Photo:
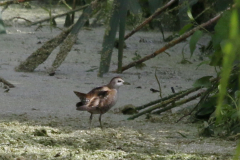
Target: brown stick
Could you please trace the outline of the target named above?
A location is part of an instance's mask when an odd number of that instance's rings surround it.
[[[10,88],[14,88],[15,86],[6,80],[4,78],[0,77],[0,82],[1,82],[6,85]]]
[[[0,6],[8,5],[13,4],[26,2],[31,1],[33,0],[10,0],[12,1],[8,1],[0,2]]]
[[[164,97],[161,102],[161,103],[151,107],[128,118],[128,120],[132,120],[146,113],[149,113],[156,109],[164,107],[177,100],[187,95],[189,95],[189,94],[198,90],[202,88],[201,87],[197,87],[195,88],[189,89],[185,91],[184,91],[181,93],[177,93],[173,94],[177,96],[175,96],[170,98],[165,99]],[[173,106],[177,106],[180,105],[184,103],[186,103],[196,98],[202,94],[202,93],[206,93],[206,91],[202,91],[204,92],[201,92],[193,96],[192,96],[185,100],[179,101]],[[218,77],[214,78],[209,81],[215,84],[214,85],[216,84],[219,79]],[[164,109],[166,109],[164,108],[160,110],[159,111],[159,112],[163,110]],[[153,105],[152,103],[151,105]],[[170,105],[172,106],[174,105],[172,105]],[[208,93],[208,90],[207,91]],[[171,110],[171,107],[170,108]]]
[[[141,29],[147,24],[151,21],[156,17],[162,13],[164,11],[177,0],[172,0],[170,1],[164,6],[156,10],[152,15],[139,25],[133,30],[129,33],[127,35],[126,34],[124,38],[125,40],[127,39],[135,33]]]
[[[161,53],[162,53],[169,48],[175,45],[184,40],[190,36],[196,31],[209,25],[213,23],[214,22],[215,22],[220,18],[223,13],[222,11],[221,13],[220,13],[216,16],[208,21],[196,27],[184,34],[178,38],[174,40],[173,40],[165,45],[165,46],[151,54],[146,56],[141,59],[137,61],[132,62],[127,65],[123,66],[121,72],[122,72],[136,65],[144,62],[152,58],[153,58]],[[228,10],[231,8],[226,9]]]
[[[177,93],[175,93],[166,97],[153,101],[148,103],[141,106],[136,107],[136,110],[141,110],[146,108],[152,105],[154,105],[161,102],[165,101],[179,95],[184,94],[187,92],[188,93],[190,92],[188,91],[193,92],[194,92],[200,89],[202,87],[196,87],[198,88],[193,87],[195,88],[186,89],[188,90],[181,91]]]
[[[9,20],[18,19],[22,19],[28,22],[29,23],[33,23],[31,21],[25,18],[21,17],[14,17]]]
[[[153,113],[158,113],[159,114],[166,111],[178,106],[179,106],[195,99],[199,97],[204,93],[206,92],[204,91],[201,92],[196,94],[186,99],[184,99],[180,101],[176,102],[176,104],[175,105],[171,105],[167,107],[161,109]]]
[[[196,105],[189,113],[185,114],[175,122],[177,123],[187,116],[191,115],[195,109],[197,109],[200,103],[202,103],[209,95],[213,90],[217,88],[218,84],[220,79],[216,79],[216,80],[213,85],[213,86],[207,89],[204,94]]]
[[[189,94],[193,92],[195,92],[202,88],[203,87],[192,87],[194,88],[187,89],[183,91],[178,92],[163,98],[155,100],[156,101],[152,101],[146,104],[139,106],[134,109],[139,110],[140,110],[144,109],[148,107],[164,101],[171,99],[179,95],[186,95],[186,93]],[[214,84],[219,81],[219,78],[217,77],[215,78],[210,79],[210,81],[213,85]]]
[[[147,109],[141,112],[139,112],[139,113],[132,116],[128,118],[128,120],[132,120],[146,113],[149,113],[154,110],[160,108],[169,104],[191,93],[192,93],[192,90],[190,90],[182,94],[176,96],[170,99],[164,101],[159,104],[158,104]]]
[[[46,21],[50,21],[50,19],[55,19],[55,18],[64,16],[68,14],[70,14],[83,9],[89,6],[89,4],[85,5],[76,9],[72,10],[68,12],[64,13],[54,16],[43,19],[42,20],[31,23],[30,26],[33,25],[37,25],[35,24],[41,23]]]

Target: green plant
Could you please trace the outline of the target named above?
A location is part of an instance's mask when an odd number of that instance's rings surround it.
[[[47,12],[48,12],[50,19],[50,21],[49,22],[51,31],[52,31],[52,27],[55,27],[57,25],[55,19],[52,18],[52,0],[50,0],[49,9],[46,7],[42,6],[41,8],[45,10]]]
[[[142,58],[140,54],[139,55],[137,51],[133,54],[136,56],[131,59],[134,61],[136,61]],[[139,69],[141,69],[147,65],[144,63],[139,63],[141,64],[137,64],[135,67]]]
[[[221,127],[221,130],[225,130],[228,136],[233,130],[239,132],[235,127],[239,127],[240,117],[239,85],[240,83],[239,65],[240,55],[239,51],[240,47],[240,38],[239,40],[240,32],[240,0],[235,0],[235,4],[231,10],[225,12],[218,22],[215,27],[215,32],[212,36],[212,46],[214,53],[210,57],[210,61],[209,65],[220,68],[221,69],[218,74],[220,78],[219,84],[217,88],[217,92],[211,93],[217,96],[215,114],[216,118],[213,119],[213,123],[215,123],[215,127]],[[240,155],[240,143],[237,148],[235,159],[237,159]],[[192,43],[192,47],[190,43],[191,53],[194,49],[196,43]],[[197,42],[199,37],[198,36],[191,38]]]

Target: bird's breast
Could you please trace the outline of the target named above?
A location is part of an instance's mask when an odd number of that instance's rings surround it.
[[[118,97],[118,91],[115,89],[113,89],[111,93],[112,95],[110,97],[111,101],[110,99],[111,103],[112,106],[116,104]]]

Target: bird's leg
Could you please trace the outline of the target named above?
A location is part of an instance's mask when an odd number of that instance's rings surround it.
[[[99,119],[101,129],[104,129],[102,127],[101,118],[102,114],[100,114]]]
[[[91,125],[93,114],[91,113],[89,121],[90,127],[91,130]]]

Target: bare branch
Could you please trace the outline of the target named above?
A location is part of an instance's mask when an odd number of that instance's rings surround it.
[[[129,33],[127,35],[126,34],[124,38],[125,40],[127,39],[135,33],[141,29],[147,24],[151,21],[156,17],[162,13],[164,11],[177,0],[172,0],[170,1],[165,5],[162,7],[158,9],[148,18],[133,30]]]
[[[187,32],[178,38],[168,43],[160,49],[149,55],[148,55],[137,61],[132,62],[127,65],[123,66],[121,72],[122,72],[132,67],[137,65],[138,64],[142,63],[152,58],[153,58],[173,46],[181,42],[192,35],[194,32],[215,22],[222,16],[223,12],[220,13],[216,16],[208,21],[198,26]],[[226,9],[229,10],[230,10],[230,8]]]

